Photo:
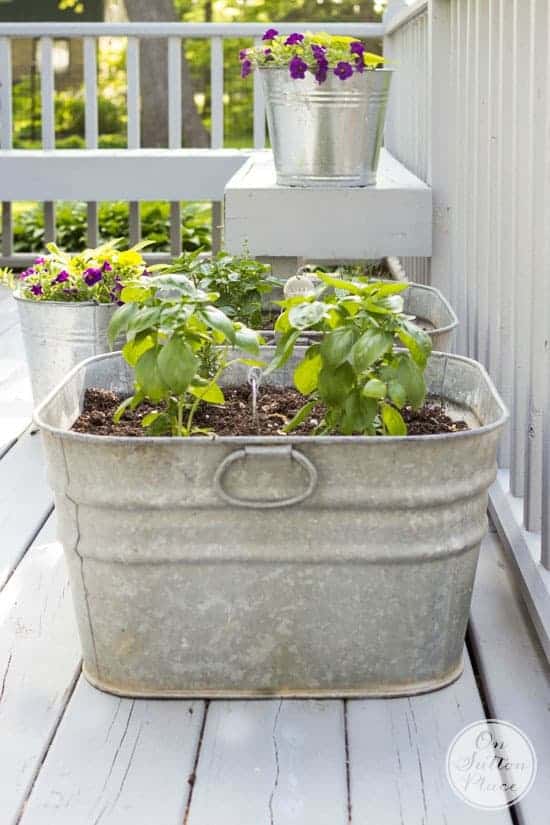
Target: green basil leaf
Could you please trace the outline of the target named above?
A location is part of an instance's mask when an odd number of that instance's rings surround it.
[[[402,327],[398,332],[398,336],[401,341],[409,351],[414,360],[419,367],[424,368],[431,353],[432,347],[431,339],[427,333],[411,322],[404,321]]]
[[[406,405],[407,397],[407,393],[402,384],[395,380],[391,380],[388,385],[388,394],[391,400],[396,407],[401,408]]]
[[[310,357],[306,356],[297,366],[294,372],[294,383],[297,390],[304,395],[310,395],[317,387],[318,377],[323,364],[321,356],[317,353]]]
[[[354,345],[351,355],[351,360],[357,372],[362,372],[368,369],[392,348],[394,340],[392,333],[379,330],[373,328],[366,331]]]
[[[321,346],[321,354],[324,362],[331,367],[337,367],[347,359],[357,339],[358,332],[351,326],[345,326],[338,328],[324,336]]]
[[[149,349],[140,357],[135,366],[135,377],[140,390],[149,398],[154,402],[162,400],[168,393],[168,389],[162,378],[158,364],[158,358],[161,347],[154,347]]]
[[[288,313],[288,319],[290,323],[294,328],[303,329],[311,328],[320,322],[324,316],[326,308],[324,304],[318,301],[303,303],[297,306],[293,306]]]
[[[320,398],[329,405],[334,405],[341,406],[352,389],[354,384],[355,376],[353,369],[349,363],[345,362],[335,369],[327,367],[323,367],[320,372],[318,378],[318,391]]]
[[[407,435],[407,426],[400,413],[396,408],[388,404],[382,404],[381,411],[381,416],[384,427],[387,434],[395,436],[403,436]]]
[[[373,378],[366,383],[362,391],[363,396],[375,399],[385,399],[387,392],[387,384],[377,378]]]
[[[125,332],[134,315],[138,311],[136,305],[132,303],[121,306],[114,314],[111,319],[108,330],[108,337],[111,348],[117,339],[118,339],[122,332]]]
[[[158,369],[162,380],[174,395],[180,395],[184,393],[195,376],[200,362],[187,343],[179,337],[174,336],[161,348],[157,358]]]
[[[284,433],[289,433],[306,421],[317,402],[316,399],[308,402],[301,408],[287,425],[283,429]]]
[[[254,331],[246,327],[242,326],[235,331],[235,345],[241,349],[252,354],[258,354],[260,349],[259,344],[259,335]]]
[[[220,310],[213,306],[205,306],[201,311],[202,316],[209,327],[222,333],[231,343],[235,343],[236,334],[233,322]]]

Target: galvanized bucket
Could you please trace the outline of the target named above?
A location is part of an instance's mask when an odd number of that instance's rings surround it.
[[[303,79],[293,80],[286,68],[261,68],[270,137],[278,184],[287,186],[336,188],[375,185],[380,149],[382,144],[387,103],[392,74],[390,69],[367,70],[342,81],[331,72],[324,83],[319,84],[309,71]]]
[[[116,694],[136,696],[398,696],[428,691],[449,684],[461,674],[463,644],[480,542],[486,532],[487,489],[495,477],[497,441],[507,413],[483,367],[468,359],[437,353],[430,358],[427,374],[430,391],[447,399],[475,428],[468,432],[420,437],[333,437],[107,438],[68,431],[81,408],[85,388],[95,385],[127,394],[133,377],[119,354],[104,355],[81,363],[38,408],[34,418],[42,432],[83,648],[85,674],[94,685]],[[244,381],[248,369],[241,365],[229,377],[230,384]],[[272,380],[286,385],[291,379],[291,365]]]
[[[455,312],[443,294],[436,288],[419,284],[410,283],[408,289],[403,293],[404,305],[404,313],[415,316],[417,324],[423,327],[431,339],[433,350],[448,352],[452,347],[454,332],[459,323]],[[277,338],[277,334],[272,330],[262,330],[261,334],[269,344]],[[320,337],[320,333],[313,332],[304,334],[304,340],[315,340]]]
[[[33,397],[35,405],[53,388],[57,385],[74,366],[83,360],[109,351],[107,332],[110,321],[117,308],[117,304],[99,304],[92,302],[64,302],[34,301],[16,296],[20,321],[30,374]]]

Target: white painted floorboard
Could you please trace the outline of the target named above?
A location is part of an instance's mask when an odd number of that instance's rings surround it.
[[[47,482],[40,435],[27,433],[9,449],[0,462],[0,589],[1,589],[53,507],[53,498]]]
[[[0,595],[0,822],[4,825],[15,825],[72,689],[80,669],[80,652],[66,572],[61,547],[54,539],[54,522],[50,519]]]
[[[33,404],[30,383],[27,369],[23,354],[23,347],[19,325],[16,324],[0,332],[0,456],[11,443],[27,428],[31,421]],[[3,318],[2,307],[7,302],[3,301],[0,305],[0,326]]]
[[[25,809],[21,825],[183,825],[190,788],[189,779],[193,769],[204,712],[204,702],[164,700],[136,700],[119,698],[97,691],[81,676]]]
[[[348,825],[343,705],[342,701],[259,700],[212,702],[209,707],[187,825],[329,825]]]
[[[520,825],[546,825],[550,820],[550,670],[532,626],[496,533],[491,533],[484,542],[480,558],[472,607],[470,633],[474,650],[491,714],[495,717],[515,724],[528,735],[532,742],[538,759],[538,773],[533,787],[515,808]]]
[[[512,825],[508,811],[492,812],[489,820],[487,812],[471,808],[454,794],[446,778],[446,756],[448,748],[457,733],[468,724],[485,718],[469,659],[466,654],[464,674],[456,683],[439,691],[415,697],[389,700],[349,700],[348,705],[348,723],[350,760],[352,821],[358,825],[476,825]]]

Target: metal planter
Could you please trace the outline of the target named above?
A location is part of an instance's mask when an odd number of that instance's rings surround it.
[[[332,437],[110,438],[78,434],[68,430],[80,410],[84,389],[93,385],[127,393],[131,385],[131,374],[118,353],[97,357],[80,364],[39,407],[34,416],[43,437],[83,647],[85,674],[94,685],[113,693],[135,696],[398,696],[432,690],[450,683],[461,674],[463,644],[480,542],[486,532],[487,489],[495,477],[497,440],[507,414],[485,370],[473,360],[437,353],[430,360],[427,375],[431,392],[444,397],[477,427],[471,431],[430,437]],[[229,382],[243,381],[248,368],[238,367]],[[289,383],[292,365],[272,380]]]
[[[109,351],[107,331],[112,316],[118,307],[114,304],[99,304],[91,302],[64,302],[34,301],[16,296],[17,304],[31,381],[33,397],[35,405],[51,391],[75,365],[83,360]]]
[[[424,327],[426,332],[431,337],[433,350],[448,352],[451,349],[455,330],[459,323],[456,314],[447,300],[440,291],[433,287],[412,283],[403,294],[404,304],[404,310],[406,314],[414,315],[420,325]],[[276,339],[277,335],[273,330],[262,330],[261,334],[269,344]],[[312,332],[303,334],[304,341],[313,341],[319,339],[320,333]]]
[[[392,74],[390,69],[366,70],[343,81],[330,72],[324,83],[319,84],[309,71],[303,79],[292,79],[287,68],[261,68],[269,131],[278,184],[288,186],[333,188],[375,185],[380,150],[383,137],[387,102]]]

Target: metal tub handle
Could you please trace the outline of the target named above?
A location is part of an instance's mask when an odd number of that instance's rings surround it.
[[[218,495],[226,501],[235,506],[254,509],[262,509],[288,507],[302,502],[312,494],[318,483],[318,472],[313,463],[302,453],[289,446],[280,447],[260,446],[248,446],[238,450],[225,457],[218,467],[214,477],[214,488]],[[308,475],[308,483],[306,489],[297,495],[278,499],[251,499],[241,498],[232,495],[225,490],[223,484],[226,473],[235,462],[256,458],[264,458],[266,457],[280,457],[295,461],[305,469]]]

